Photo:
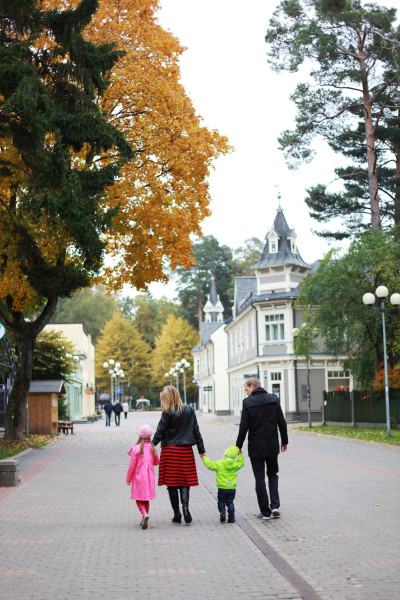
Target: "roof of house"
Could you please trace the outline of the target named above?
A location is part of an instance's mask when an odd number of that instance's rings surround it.
[[[29,391],[29,393],[52,393],[65,394],[66,392],[65,386],[63,380],[45,380],[43,381],[31,381]]]
[[[201,327],[200,342],[200,346],[204,346],[211,338],[212,333],[217,330],[217,329],[223,325],[223,323],[213,322],[202,322]]]
[[[310,268],[310,265],[304,262],[299,252],[292,252],[290,238],[294,236],[294,230],[289,228],[288,224],[281,208],[279,206],[273,225],[273,229],[279,237],[278,244],[278,252],[272,253],[269,252],[270,244],[268,237],[271,230],[266,234],[266,243],[261,258],[253,267],[255,269],[263,268],[272,266],[289,265],[293,265],[306,268]]]

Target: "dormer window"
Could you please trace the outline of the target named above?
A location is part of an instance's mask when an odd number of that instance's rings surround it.
[[[295,254],[297,253],[297,249],[296,244],[294,239],[292,239],[290,240],[291,246],[291,252]]]
[[[271,240],[270,241],[270,253],[273,254],[278,252],[278,241],[277,239],[273,239]]]

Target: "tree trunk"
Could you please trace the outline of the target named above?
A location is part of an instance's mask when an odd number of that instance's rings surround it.
[[[35,341],[38,335],[49,321],[55,310],[58,298],[52,295],[48,300],[42,312],[35,321],[31,322],[25,319],[24,314],[16,311],[12,311],[12,321],[8,321],[2,314],[2,322],[6,329],[12,332],[15,339],[18,353],[16,375],[12,390],[9,397],[5,415],[5,427],[4,440],[21,440],[24,438],[23,429],[23,417],[28,395],[31,380],[33,364],[33,354]]]
[[[9,398],[5,416],[5,440],[21,440],[24,438],[23,425],[23,417],[26,405],[31,379],[33,363],[33,357],[34,343],[36,338],[31,332],[29,327],[21,326],[22,331],[17,334],[14,333],[16,340],[18,356],[16,377]]]
[[[400,225],[400,144],[396,144],[396,171],[395,175],[396,179],[394,199],[394,221],[395,225]],[[400,123],[400,108],[398,111],[398,118]]]
[[[363,92],[364,115],[366,142],[369,196],[371,215],[371,225],[372,229],[381,229],[380,216],[380,210],[378,192],[378,181],[376,168],[375,134],[372,116],[372,109],[366,64],[365,59],[362,38],[360,34],[359,39],[359,58]]]

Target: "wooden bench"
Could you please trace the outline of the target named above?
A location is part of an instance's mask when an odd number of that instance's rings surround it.
[[[71,431],[71,436],[73,433],[73,423],[69,421],[59,421],[58,426],[58,431],[60,434],[61,430],[64,434],[68,434],[69,431]]]

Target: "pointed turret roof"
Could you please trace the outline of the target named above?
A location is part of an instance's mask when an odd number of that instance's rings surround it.
[[[311,268],[308,264],[304,262],[297,248],[293,252],[291,241],[296,239],[296,234],[294,229],[290,229],[284,215],[281,207],[279,205],[273,226],[268,232],[265,238],[266,242],[261,258],[252,268],[256,269],[273,266],[286,265],[294,265],[306,268]],[[277,239],[278,243],[278,252],[270,252],[271,239]]]
[[[224,309],[217,293],[215,279],[213,275],[211,279],[210,290],[210,294],[207,295],[207,301],[203,308],[204,314],[205,312],[207,322],[222,322],[223,318],[223,313]]]

